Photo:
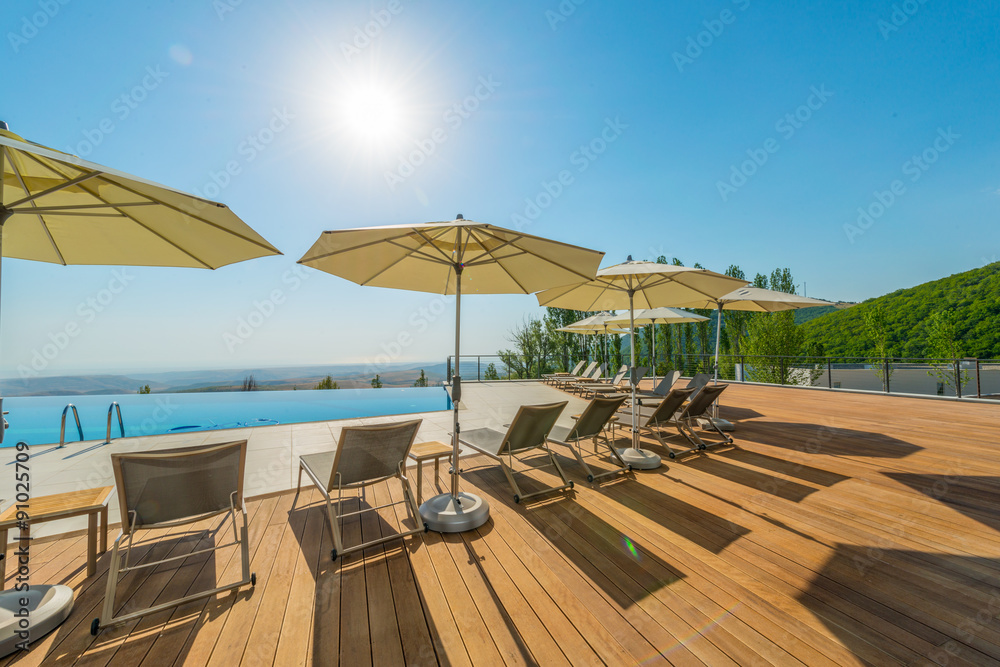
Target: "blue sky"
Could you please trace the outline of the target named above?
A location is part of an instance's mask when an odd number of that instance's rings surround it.
[[[530,218],[529,232],[606,251],[606,264],[664,254],[721,271],[734,262],[751,274],[787,266],[812,297],[859,300],[979,266],[1000,255],[1000,97],[996,2],[772,2],[720,0],[698,4],[581,2],[259,2],[230,0],[154,3],[39,0],[5,3],[0,117],[25,138],[225,203],[286,254],[213,271],[59,266],[4,260],[1,373],[15,376],[19,366],[44,374],[356,362],[390,354],[394,360],[442,360],[452,347],[453,303],[433,295],[359,287],[323,273],[293,273],[296,261],[324,229],[449,219],[457,214],[507,227],[516,215]],[[483,296],[463,302],[464,352],[493,353],[511,322],[540,311],[530,296]],[[414,341],[399,351],[391,344],[402,331]]]

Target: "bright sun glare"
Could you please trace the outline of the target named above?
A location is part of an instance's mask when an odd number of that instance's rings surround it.
[[[375,148],[386,148],[397,140],[403,129],[402,115],[399,98],[386,88],[371,84],[348,91],[341,99],[341,111],[346,130],[362,144]]]

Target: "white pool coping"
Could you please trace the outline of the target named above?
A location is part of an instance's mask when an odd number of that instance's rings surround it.
[[[30,474],[31,495],[35,497],[115,484],[109,454],[189,446],[246,439],[248,446],[244,493],[247,498],[295,489],[298,456],[333,449],[344,426],[422,418],[423,422],[417,435],[417,442],[438,441],[449,442],[453,416],[450,410],[414,414],[254,427],[123,438],[102,445],[102,441],[73,442],[55,451],[52,444],[31,447]],[[571,415],[581,411],[587,402],[539,382],[478,382],[462,384],[461,424],[463,429],[489,427],[503,430],[520,405],[570,400],[560,419],[560,425],[572,425]],[[0,448],[0,510],[12,505],[15,494],[15,465],[8,465],[17,454],[13,447]],[[86,529],[86,516],[32,525],[32,537],[38,538]],[[109,523],[113,525],[121,521],[117,497],[114,493],[109,504]],[[16,538],[17,530],[10,532],[11,542]],[[117,532],[108,535],[113,540]]]

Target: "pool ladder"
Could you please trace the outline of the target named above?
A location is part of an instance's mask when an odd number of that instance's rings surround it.
[[[71,408],[72,410],[80,441],[84,441],[85,439],[78,411],[75,405],[71,403],[64,408],[62,413],[61,422],[59,448],[64,447],[66,443],[65,439],[66,423],[68,413]]]
[[[117,419],[120,433],[120,437],[124,437],[125,434],[121,409],[118,402],[112,402],[108,409],[106,439],[105,444],[109,444],[111,441],[112,420],[113,412],[117,410]]]

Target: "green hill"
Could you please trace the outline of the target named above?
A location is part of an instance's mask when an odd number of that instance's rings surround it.
[[[856,306],[824,314],[803,324],[807,343],[821,343],[826,354],[833,356],[867,356],[871,354],[871,344],[865,332],[863,311],[872,304],[879,303],[884,306],[889,327],[892,355],[899,357],[926,357],[926,321],[936,310],[955,310],[960,323],[959,331],[963,344],[962,355],[983,358],[1000,358],[1000,262],[986,266],[868,300]]]
[[[794,311],[794,320],[796,324],[802,324],[832,312],[855,305],[850,303],[839,303],[834,305],[824,306],[818,306],[807,308],[802,308]]]

